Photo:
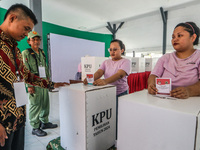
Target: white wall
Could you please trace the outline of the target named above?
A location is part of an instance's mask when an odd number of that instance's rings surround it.
[[[29,0],[0,0],[0,7],[6,9],[7,9],[12,5],[16,3],[21,3],[29,7]]]

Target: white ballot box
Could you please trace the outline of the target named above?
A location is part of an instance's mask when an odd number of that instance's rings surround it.
[[[107,59],[109,58],[105,57],[101,57],[90,56],[86,57],[81,57],[82,74],[82,79],[83,81],[86,77],[86,74],[94,74],[99,68],[102,63]]]
[[[132,62],[131,68],[131,72],[134,73],[141,72],[145,72],[145,58],[141,57],[132,57],[132,61],[131,64]]]
[[[111,85],[102,86],[84,85],[81,83],[77,84],[72,84],[69,86],[61,87],[59,91],[60,107],[60,125],[61,145],[64,149],[69,150],[106,150],[115,144],[116,132],[116,87]]]
[[[186,99],[178,99],[174,100],[170,99],[164,99],[148,94],[147,89],[142,91],[133,93],[125,96],[119,97],[118,125],[118,133],[117,150],[200,150],[200,138],[199,140],[200,132],[199,118],[200,106],[200,97],[193,97]]]
[[[158,58],[145,58],[145,71],[152,71],[154,68],[157,62]]]

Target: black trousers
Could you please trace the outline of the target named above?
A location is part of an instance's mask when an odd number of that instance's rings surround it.
[[[4,147],[1,147],[0,145],[0,150],[24,150],[24,143],[25,129],[26,128],[22,127],[21,128],[14,132],[11,132],[13,133],[7,135],[8,137],[9,138],[5,140],[5,144]]]

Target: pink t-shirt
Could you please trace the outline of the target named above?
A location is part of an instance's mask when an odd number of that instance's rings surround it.
[[[172,89],[176,88],[176,87],[193,85],[194,84],[199,81],[200,77],[200,50],[196,50],[192,55],[185,59],[181,59],[176,56],[176,52],[175,52],[168,54],[163,55],[158,61],[155,67],[151,73],[159,77],[167,78],[171,78],[172,80]]]
[[[104,71],[104,75],[105,79],[108,78],[113,75],[117,73],[118,70],[124,70],[126,72],[127,76],[126,76],[121,79],[119,79],[116,81],[112,83],[111,84],[116,86],[117,88],[117,95],[122,93],[129,89],[129,87],[127,81],[127,77],[129,75],[130,71],[131,64],[130,60],[123,58],[117,61],[112,61],[112,59],[105,60],[101,65],[99,69],[103,70]]]

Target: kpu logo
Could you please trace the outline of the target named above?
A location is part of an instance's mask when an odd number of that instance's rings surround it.
[[[98,113],[94,115],[92,115],[92,127],[99,124],[99,123],[103,123],[101,122],[105,121],[106,118],[106,121],[110,119],[112,116],[112,108],[111,108],[109,109],[108,109],[99,113]]]
[[[92,68],[92,64],[84,64],[84,68],[87,69],[88,69]]]

